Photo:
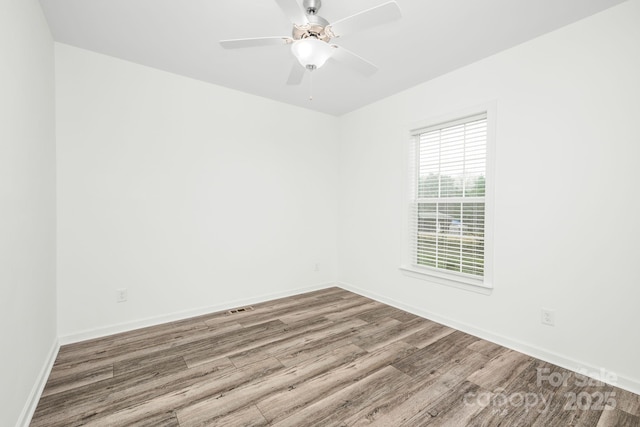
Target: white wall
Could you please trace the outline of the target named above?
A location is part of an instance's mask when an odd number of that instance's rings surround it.
[[[336,235],[337,118],[294,107],[61,44],[56,44],[56,90],[58,161],[58,228],[59,335],[68,341],[191,314],[290,293],[331,282],[335,279]],[[117,288],[128,288],[128,302],[116,304]]]
[[[640,208],[640,125],[640,1],[634,0],[342,117],[341,122],[339,225],[339,277],[347,286],[484,336],[572,367],[604,368],[618,374],[620,384],[640,392],[640,341],[638,337],[640,289],[640,223],[637,219]],[[497,123],[495,195],[495,288],[489,297],[404,276],[400,273],[404,136],[414,123],[488,102],[497,100]],[[556,327],[540,324],[540,307],[556,309]]]
[[[0,354],[0,426],[10,426],[25,418],[48,362],[56,346],[55,233],[55,167],[54,56],[53,42],[39,4],[36,0],[0,0],[0,335],[2,339],[2,350]]]

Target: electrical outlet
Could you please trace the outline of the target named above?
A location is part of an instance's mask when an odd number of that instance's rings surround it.
[[[541,323],[546,325],[553,326],[555,325],[555,312],[554,310],[546,309],[542,309],[541,312]]]
[[[117,303],[126,302],[128,297],[128,293],[126,288],[116,289],[116,301]]]
[[[317,272],[320,271],[320,267],[319,263],[315,263],[314,270],[315,271]]]

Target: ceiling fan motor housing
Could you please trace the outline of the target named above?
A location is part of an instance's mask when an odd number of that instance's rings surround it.
[[[292,32],[292,37],[294,40],[298,40],[312,37],[322,41],[329,42],[332,37],[326,29],[329,25],[328,21],[317,15],[308,15],[308,24],[300,25],[294,24]]]

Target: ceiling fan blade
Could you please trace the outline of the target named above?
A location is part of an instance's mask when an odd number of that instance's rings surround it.
[[[304,11],[296,0],[275,0],[275,1],[290,21],[295,24],[303,25],[308,23],[308,19]]]
[[[251,47],[255,47],[290,44],[293,40],[289,37],[283,36],[278,37],[272,37],[250,38],[239,39],[223,40],[219,42],[222,47],[226,49],[246,48]]]
[[[297,63],[293,63],[287,82],[287,85],[299,85],[303,80],[306,69],[296,62]]]
[[[366,76],[370,76],[374,74],[378,69],[378,67],[368,61],[346,49],[334,45],[335,51],[332,56],[332,58],[352,68],[362,74]]]
[[[364,30],[372,27],[391,22],[401,17],[401,11],[395,1],[390,1],[381,5],[363,11],[354,15],[342,19],[330,24],[329,27],[334,36],[338,37],[355,32]]]

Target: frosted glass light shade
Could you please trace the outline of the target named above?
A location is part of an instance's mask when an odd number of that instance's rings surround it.
[[[303,67],[310,65],[320,68],[332,55],[334,49],[328,43],[311,37],[299,40],[298,40],[292,44],[291,49],[294,55]]]

